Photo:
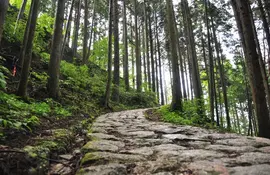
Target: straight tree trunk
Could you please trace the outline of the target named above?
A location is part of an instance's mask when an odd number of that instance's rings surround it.
[[[17,95],[18,95],[22,97],[26,97],[27,93],[28,78],[30,70],[32,57],[32,51],[33,43],[35,32],[37,21],[38,14],[39,8],[40,0],[35,0],[37,1],[32,2],[32,11],[30,11],[30,13],[29,17],[30,19],[28,35],[27,40],[25,43],[27,43],[25,49],[25,58],[23,62],[23,66],[21,72],[21,76],[19,84],[17,91]],[[27,26],[26,29],[27,31]]]
[[[178,31],[177,26],[174,27],[177,29],[175,29],[178,35],[177,41],[178,51],[178,56],[180,61],[180,65],[181,79],[181,83],[183,91],[183,96],[184,100],[188,100],[187,99],[186,84],[184,76],[184,68],[183,64],[185,63],[183,63],[182,50],[181,51],[182,47],[180,47],[180,41],[179,43],[180,33]]]
[[[270,106],[270,92],[268,82],[268,78],[266,74],[265,65],[263,61],[260,45],[258,38],[256,29],[253,17],[251,7],[249,10],[251,18],[253,32],[258,54],[258,58],[260,66],[261,74],[262,74],[263,82],[266,94],[266,98],[269,108]],[[270,127],[270,124],[269,125]]]
[[[160,82],[159,80],[160,84],[160,91],[161,101],[161,105],[164,105],[165,104],[164,99],[163,84],[163,80],[161,66],[161,54],[160,45],[158,32],[157,33],[156,40],[157,46],[158,56],[159,72]],[[157,26],[157,18],[156,20],[156,28]],[[156,30],[158,31],[158,29]]]
[[[20,52],[18,64],[19,66],[23,66],[24,58],[25,58],[25,54],[27,46],[28,41],[29,33],[32,17],[31,18],[32,12],[35,4],[32,0],[31,3],[31,5],[28,17],[27,22],[24,33],[24,37],[21,49],[20,48]]]
[[[75,11],[75,22],[74,26],[75,26],[73,34],[73,43],[72,47],[73,51],[73,56],[74,58],[77,54],[78,40],[78,36],[80,21],[81,4],[81,0],[76,0],[75,2],[76,6]]]
[[[1,47],[1,42],[3,30],[4,22],[5,22],[5,18],[9,3],[9,0],[1,0],[0,3],[0,45]]]
[[[68,46],[69,41],[67,42],[68,37],[69,39],[68,35],[70,34],[71,23],[72,19],[72,14],[74,6],[75,0],[72,0],[69,14],[68,21],[66,27],[65,35],[64,38],[62,47],[61,56],[62,57],[64,53],[66,45],[66,42]]]
[[[212,123],[214,123],[214,95],[215,91],[214,86],[215,81],[214,80],[214,68],[213,59],[211,43],[210,29],[209,25],[208,12],[208,0],[205,0],[205,11],[206,25],[207,29],[208,45],[209,67],[209,80],[210,92],[209,96],[210,102],[210,114]]]
[[[177,47],[176,49],[177,43],[177,35],[175,29],[175,18],[172,1],[170,0],[166,0],[167,16],[167,21],[170,45],[171,56],[172,66],[173,79],[172,84],[172,97],[171,110],[174,111],[179,111],[181,112],[183,110],[182,105],[181,89],[180,82],[179,70],[177,52]]]
[[[124,47],[123,58],[123,71],[124,75],[125,87],[126,91],[129,91],[130,86],[129,83],[129,72],[128,55],[128,46],[127,29],[127,21],[126,14],[127,16],[126,9],[126,1],[123,1],[123,43]]]
[[[147,66],[148,88],[149,90],[153,89],[151,87],[151,82],[152,82],[151,78],[150,63],[149,47],[149,34],[148,23],[149,23],[151,22],[147,20],[149,19],[148,16],[146,2],[146,0],[144,0],[144,17],[145,21],[144,19],[145,31],[145,42],[146,48],[145,52],[146,50]]]
[[[236,1],[235,0],[231,0],[232,6],[233,7],[239,33],[244,51],[249,72],[250,84],[252,91],[252,95],[255,108],[256,115],[258,119],[259,132],[258,136],[263,137],[270,138],[270,128],[269,115],[269,111],[267,106],[265,89],[263,84],[263,80],[260,68],[259,57],[257,51],[255,39],[254,33],[253,31],[251,17],[249,9],[250,9],[249,2],[244,0],[240,0]]]
[[[222,64],[221,63],[221,57],[219,56],[222,56],[219,51],[220,50],[219,45],[216,34],[216,26],[215,26],[213,21],[213,17],[211,16],[212,29],[214,42],[215,46],[216,53],[218,65],[219,74],[220,78],[221,85],[224,101],[226,116],[227,125],[227,129],[231,130],[229,129],[231,128],[229,112],[229,107],[227,93],[227,88],[225,84],[225,79],[224,68]]]
[[[141,66],[140,49],[139,36],[138,32],[139,28],[138,27],[137,10],[137,0],[134,0],[134,7],[135,23],[135,47],[136,63],[136,78],[137,92],[141,92],[142,90],[142,81]]]
[[[193,32],[193,28],[190,13],[190,8],[189,8],[187,0],[182,0],[182,3],[183,17],[186,25],[185,26],[187,29],[187,38],[190,56],[190,61],[192,68],[192,80],[194,89],[194,93],[197,103],[197,111],[199,115],[203,115],[204,113],[204,107],[202,97],[203,97],[201,84],[199,72],[198,63],[196,52],[194,35]]]
[[[87,54],[88,48],[87,46],[89,37],[88,26],[88,0],[84,0],[84,12],[85,12],[84,16],[85,14],[84,19],[84,31],[83,46],[83,58],[82,63],[85,64],[87,63],[88,59]]]
[[[118,15],[118,0],[114,0],[113,11],[114,9],[113,20],[113,25],[114,43],[114,60],[113,83],[112,96],[112,100],[115,102],[119,102],[119,94],[120,76],[120,72],[119,67],[120,69],[119,62],[119,33],[118,20],[119,22]]]
[[[16,32],[16,31],[18,24],[19,20],[22,19],[23,15],[24,15],[25,9],[27,2],[27,0],[23,0],[21,5],[20,10],[17,17],[15,26],[14,31],[14,35]]]
[[[62,34],[64,18],[65,2],[65,0],[58,0],[56,15],[56,17],[54,27],[54,33],[52,43],[52,47],[51,51],[50,58],[48,73],[49,76],[47,85],[49,94],[50,97],[55,99],[59,98],[59,80],[60,68],[61,54],[62,38],[63,38]]]
[[[270,54],[270,33],[269,26],[266,16],[265,12],[263,7],[262,0],[256,0],[258,1],[258,5],[260,12],[261,17],[263,24],[263,28],[266,35],[266,40],[268,44],[268,51]],[[270,65],[270,59],[268,59],[268,66],[269,64]],[[270,72],[270,66],[269,67],[269,74]]]
[[[268,24],[270,24],[270,4],[269,0],[263,0],[264,2],[265,9],[267,14],[268,20]]]
[[[152,73],[151,71],[152,81],[152,92],[156,92],[156,88],[155,73],[155,68],[154,53],[153,39],[153,35],[151,23],[151,17],[149,14],[148,18],[149,24],[148,22],[149,28],[149,35],[150,43],[151,61],[151,67]]]
[[[145,34],[144,29],[145,31],[144,21],[142,24],[142,40],[143,56],[143,63],[144,79],[144,91],[147,91],[148,90],[147,85],[147,65],[146,58],[146,54],[145,49],[146,51],[145,43],[147,42],[145,38]]]
[[[107,82],[105,96],[104,105],[107,109],[109,106],[110,96],[111,92],[111,88],[112,72],[112,35],[113,23],[112,25],[113,17],[113,0],[109,0],[109,26],[108,43],[108,77]]]
[[[96,18],[96,0],[93,0],[93,9],[92,22],[90,30],[90,35],[88,49],[87,54],[87,58],[89,58],[91,54],[92,39],[93,37],[93,31],[95,27],[96,20],[95,16]],[[93,42],[94,44],[94,41]]]

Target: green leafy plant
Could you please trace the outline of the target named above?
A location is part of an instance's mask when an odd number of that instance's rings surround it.
[[[184,125],[189,125],[207,127],[211,127],[211,120],[207,118],[207,117],[203,115],[199,115],[197,109],[198,99],[193,99],[195,100],[190,100],[183,102],[183,112],[173,111],[170,110],[170,106],[168,105],[160,107],[161,108],[156,111],[160,114],[161,114],[162,118],[163,121],[177,124]]]

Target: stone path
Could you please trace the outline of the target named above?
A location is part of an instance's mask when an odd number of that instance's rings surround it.
[[[234,174],[237,175],[270,175],[270,140],[261,138],[256,138],[240,136],[235,134],[222,134],[212,130],[208,130],[189,126],[178,126],[166,123],[148,121],[143,114],[146,110],[134,110],[108,114],[99,117],[93,125],[92,132],[89,136],[92,141],[88,142],[82,149],[85,154],[81,162],[80,169],[76,174],[97,175],[118,175],[133,174],[146,175],[150,174],[161,175],[220,175]]]

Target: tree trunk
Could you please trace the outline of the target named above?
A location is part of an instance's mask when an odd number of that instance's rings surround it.
[[[187,29],[187,38],[189,50],[192,69],[192,79],[193,83],[194,93],[197,103],[197,111],[199,115],[204,115],[204,106],[202,98],[203,98],[202,90],[199,72],[198,63],[196,52],[194,35],[193,33],[193,29],[190,12],[190,8],[189,8],[187,0],[182,0],[182,3],[183,17],[186,25],[185,26]]]
[[[146,50],[145,43],[146,43],[145,34],[144,29],[145,31],[144,21],[142,24],[142,41],[143,57],[143,63],[144,79],[144,91],[147,91],[148,90],[147,85],[147,68],[146,55],[145,48]]]
[[[209,80],[210,92],[209,96],[210,102],[210,114],[212,123],[214,123],[214,90],[215,92],[214,85],[215,81],[214,80],[214,68],[213,59],[211,43],[210,29],[209,25],[208,12],[208,0],[205,0],[205,14],[207,30],[208,44],[209,67]]]
[[[76,6],[75,11],[75,20],[77,20],[73,23],[75,23],[74,26],[73,39],[73,43],[72,48],[73,52],[72,56],[75,57],[77,54],[78,40],[78,36],[80,21],[81,4],[81,0],[76,0],[75,2]]]
[[[111,88],[112,70],[112,33],[113,25],[112,27],[113,9],[113,0],[109,0],[109,28],[108,45],[108,76],[105,95],[104,105],[106,108],[109,107],[110,96]]]
[[[17,17],[15,26],[14,31],[14,33],[15,35],[16,31],[18,24],[19,20],[23,17],[25,11],[26,3],[27,5],[27,0],[23,0],[21,5],[20,10]]]
[[[268,22],[266,18],[266,15],[263,7],[262,2],[261,0],[256,0],[258,1],[258,5],[260,12],[261,17],[263,24],[263,28],[266,35],[266,40],[268,44],[268,51],[270,54],[270,32]],[[270,65],[270,59],[268,59],[268,66],[269,64]],[[270,66],[269,67],[269,74],[270,72]]]
[[[89,37],[88,26],[88,0],[84,0],[84,12],[85,12],[84,16],[85,14],[84,19],[84,31],[83,46],[83,58],[82,63],[85,64],[87,63],[88,59],[87,54],[88,48],[87,46]]]
[[[59,97],[59,82],[60,66],[61,56],[62,36],[62,30],[64,20],[65,0],[58,0],[56,16],[54,27],[54,33],[52,43],[52,47],[51,51],[50,58],[48,73],[49,76],[47,85],[49,94],[50,97],[56,99]]]
[[[260,68],[263,80],[263,84],[265,89],[266,94],[266,98],[268,105],[269,108],[270,106],[270,92],[268,82],[268,76],[267,78],[265,67],[262,56],[260,45],[258,38],[256,29],[253,17],[251,8],[250,7],[249,11],[251,15],[250,15],[251,17],[252,27],[255,41],[257,49],[259,64],[260,64]],[[269,125],[270,127],[270,122]]]
[[[61,56],[62,57],[64,53],[66,44],[66,42],[68,46],[69,41],[68,43],[67,40],[69,38],[68,36],[70,33],[71,24],[72,18],[72,14],[74,6],[75,0],[72,0],[70,10],[67,24],[64,38],[62,47]]]
[[[137,0],[134,0],[134,7],[135,23],[135,47],[136,63],[136,78],[137,92],[141,92],[142,90],[142,81],[141,66],[140,49],[139,36],[138,32],[139,28],[138,27],[137,10]]]
[[[144,20],[145,24],[144,23],[145,27],[145,36],[146,50],[147,64],[148,85],[148,89],[151,90],[151,82],[152,82],[151,78],[150,63],[149,47],[149,34],[148,23],[150,23],[150,21],[148,21],[148,16],[146,4],[146,0],[144,0],[144,16],[145,22]]]
[[[20,50],[20,52],[18,64],[19,66],[23,66],[24,58],[25,58],[25,54],[27,46],[29,34],[30,27],[31,23],[31,19],[33,19],[31,17],[34,6],[35,3],[32,1],[31,0],[31,5],[28,17],[26,26],[25,28],[23,41],[22,46]]]
[[[54,19],[55,15],[56,5],[57,0],[51,0],[52,7],[51,11],[51,15]]]
[[[175,18],[172,1],[170,0],[166,0],[167,16],[167,21],[170,45],[171,56],[172,66],[173,79],[172,86],[172,97],[171,110],[176,111],[182,111],[182,103],[181,90],[180,81],[179,70],[177,52],[177,47],[176,49],[177,43],[177,35],[175,29]]]
[[[255,39],[254,33],[253,31],[251,18],[249,8],[249,2],[244,0],[234,1],[236,0],[231,0],[234,11],[237,24],[239,33],[244,51],[249,72],[250,84],[252,91],[253,100],[256,114],[258,119],[259,132],[258,136],[263,137],[270,138],[270,132],[269,111],[267,106],[265,89],[263,84],[263,80],[260,68],[259,57],[257,51]]]
[[[125,87],[126,91],[129,91],[130,86],[129,83],[129,72],[128,55],[128,46],[127,29],[127,21],[126,14],[127,16],[126,9],[126,1],[123,1],[123,43],[124,47],[123,58],[123,71],[124,75]]]
[[[119,62],[119,35],[118,20],[119,22],[118,15],[118,0],[114,0],[113,11],[114,9],[113,20],[113,24],[114,44],[114,60],[113,83],[112,96],[112,100],[116,102],[119,102],[119,90],[120,78],[119,67],[120,69]]]
[[[164,99],[163,84],[163,80],[161,66],[161,54],[160,45],[158,32],[157,33],[156,40],[157,45],[158,57],[159,70],[160,82],[159,80],[160,84],[160,91],[161,101],[161,105],[164,105],[165,101],[164,103]],[[157,26],[158,27],[157,25],[157,18],[156,20],[156,28]],[[158,28],[157,29],[157,32],[158,31],[158,29]]]
[[[96,18],[95,20],[96,14],[96,3],[95,5],[96,0],[94,0],[93,3],[93,9],[92,22],[90,32],[89,42],[87,54],[87,58],[89,58],[91,54],[92,39],[93,37],[93,31],[95,27],[95,25],[96,21],[95,23]],[[94,41],[93,42],[94,44]]]
[[[1,47],[1,42],[3,30],[4,22],[5,22],[5,18],[9,3],[9,0],[1,0],[0,3],[0,45]]]
[[[155,69],[154,54],[153,39],[153,35],[151,23],[151,17],[149,14],[148,18],[149,24],[148,22],[149,28],[149,34],[150,44],[151,60],[151,67],[152,73],[151,71],[152,81],[152,91],[155,92],[156,92],[156,88],[155,73]]]
[[[269,0],[264,0],[264,4],[267,15],[268,19],[268,23],[270,24],[270,4]]]
[[[177,41],[178,55],[180,61],[180,65],[181,79],[181,83],[183,91],[183,96],[184,100],[187,100],[188,96],[187,98],[187,91],[186,84],[184,76],[184,69],[182,53],[183,51],[182,52],[182,47],[180,46],[180,42],[179,40],[181,36],[180,31],[179,33],[176,25],[175,28],[175,29],[178,35]]]
[[[213,17],[211,16],[212,29],[214,42],[215,46],[216,53],[218,65],[218,67],[220,78],[221,85],[224,101],[226,116],[227,125],[227,129],[231,130],[229,129],[231,128],[229,112],[229,107],[227,93],[227,88],[225,83],[225,79],[224,68],[222,64],[221,63],[221,57],[219,57],[223,55],[219,52],[220,50],[219,45],[216,34],[216,26],[215,26],[213,21]]]
[[[37,21],[38,14],[39,8],[40,0],[35,0],[37,1],[32,1],[31,8],[32,6],[32,11],[30,10],[29,18],[31,18],[29,24],[29,28],[27,40],[25,43],[27,43],[25,49],[25,51],[23,65],[21,72],[21,76],[17,92],[18,95],[24,97],[26,96],[27,90],[28,78],[30,70],[32,57],[32,51],[33,43],[35,32]],[[27,31],[27,26],[26,29]]]

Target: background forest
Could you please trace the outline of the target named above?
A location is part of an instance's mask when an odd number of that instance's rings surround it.
[[[40,129],[66,127],[79,123],[83,127],[85,123],[90,122],[101,113],[139,108],[161,107],[152,111],[150,115],[159,116],[160,120],[168,122],[214,128],[235,132],[240,134],[270,138],[269,106],[270,102],[269,78],[270,42],[270,3],[265,0],[248,1],[244,0],[173,0],[123,0],[1,0],[0,5],[0,89],[0,135],[1,142],[7,143],[21,136],[35,135]]]

